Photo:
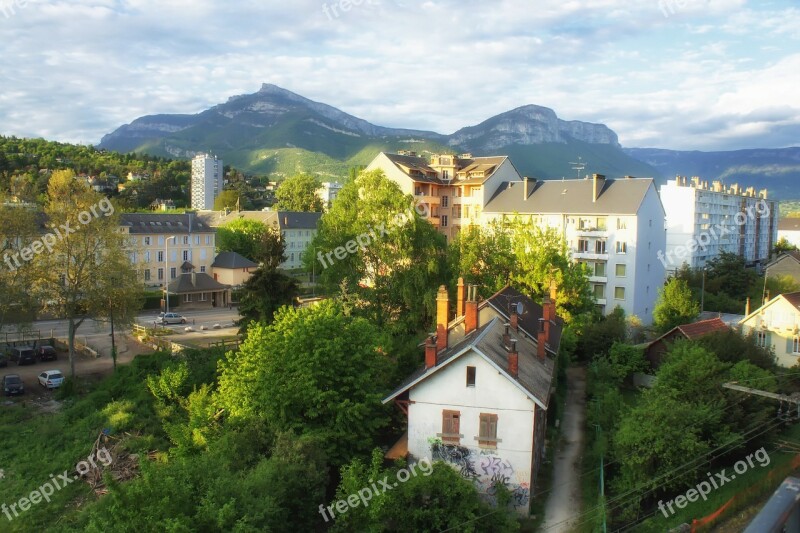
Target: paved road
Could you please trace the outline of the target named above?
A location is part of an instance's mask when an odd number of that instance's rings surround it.
[[[586,377],[585,368],[574,367],[567,370],[568,389],[564,417],[561,423],[562,436],[555,454],[553,486],[546,504],[545,513],[545,521],[540,530],[547,533],[565,533],[571,531],[571,518],[576,516],[581,510],[581,493],[580,476],[585,414],[585,393]]]

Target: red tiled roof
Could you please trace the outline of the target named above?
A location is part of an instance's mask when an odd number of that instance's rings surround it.
[[[730,329],[719,317],[707,320],[700,321],[693,323],[679,326],[676,328],[688,338],[688,339],[693,340],[717,331],[724,331]]]

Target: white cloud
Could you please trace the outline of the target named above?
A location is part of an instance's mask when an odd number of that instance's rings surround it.
[[[330,19],[322,9],[339,0],[300,0],[293,2],[242,0],[223,3],[206,0],[101,0],[61,1],[41,0],[6,18],[0,13],[0,69],[4,76],[0,98],[0,133],[94,143],[107,132],[142,115],[158,113],[194,113],[226,100],[228,96],[256,91],[262,82],[271,82],[381,125],[451,132],[529,102],[552,107],[563,119],[603,121],[616,130],[623,144],[702,149],[785,145],[800,125],[796,92],[800,67],[797,31],[800,13],[788,0],[758,4],[741,0],[681,0],[679,9],[664,18],[659,1],[599,0],[588,1],[526,0],[372,0]]]

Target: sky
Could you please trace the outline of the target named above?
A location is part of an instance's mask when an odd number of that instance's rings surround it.
[[[0,0],[0,134],[96,145],[103,135],[146,114],[197,113],[236,95],[256,92],[263,83],[271,83],[382,126],[429,130],[447,134],[528,103],[551,107],[561,119],[605,123],[617,133],[623,146],[697,150],[724,150],[800,146],[800,2],[796,0],[287,0],[75,0]]]

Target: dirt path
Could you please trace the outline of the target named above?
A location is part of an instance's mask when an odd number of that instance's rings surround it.
[[[545,521],[539,531],[548,533],[570,532],[570,519],[578,514],[581,508],[580,462],[583,449],[583,435],[584,431],[586,370],[581,367],[572,367],[567,370],[568,387],[565,412],[561,424],[562,435],[555,454],[553,478],[553,486],[546,504],[545,513]]]

